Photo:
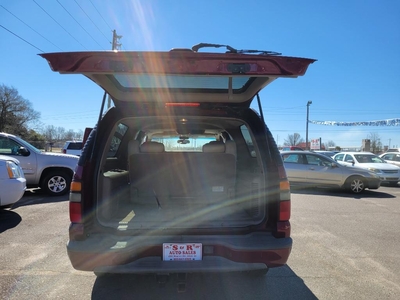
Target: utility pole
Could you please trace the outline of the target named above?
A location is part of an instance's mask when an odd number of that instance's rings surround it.
[[[123,44],[119,43],[119,39],[123,38],[122,37],[121,35],[117,35],[116,32],[116,30],[113,30],[112,48],[112,50],[121,50],[121,45]],[[107,108],[110,108],[111,106],[111,102],[110,95],[108,95],[107,106]]]
[[[121,38],[123,37],[116,34],[116,30],[113,30],[113,35],[112,50],[120,50],[121,48],[122,43],[118,43],[120,38]]]
[[[307,110],[306,125],[306,150],[309,150],[308,141],[308,132],[309,116],[309,107],[312,103],[312,101],[308,101],[307,104]]]

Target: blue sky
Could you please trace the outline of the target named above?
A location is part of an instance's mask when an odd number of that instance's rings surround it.
[[[36,54],[48,52],[99,50],[111,50],[112,30],[121,36],[122,50],[153,50],[166,51],[172,48],[188,48],[201,42],[228,44],[237,49],[256,49],[276,51],[288,56],[313,58],[319,60],[310,66],[305,76],[294,79],[279,79],[266,88],[260,95],[266,122],[280,146],[289,134],[298,133],[305,139],[307,102],[312,101],[309,111],[309,120],[316,121],[359,122],[400,118],[400,0],[363,1],[352,0],[322,1],[262,1],[206,0],[202,1],[124,0],[113,1],[91,0],[0,0],[0,51],[2,59],[0,73],[0,83],[16,88],[21,96],[30,101],[34,109],[40,112],[42,126],[54,125],[77,131],[94,125],[98,117],[103,91],[88,79],[79,75],[61,75],[51,71],[46,61]],[[309,139],[321,138],[323,143],[331,140],[341,147],[361,146],[361,140],[367,138],[370,133],[378,134],[383,145],[400,146],[400,126],[330,126],[309,124]]]

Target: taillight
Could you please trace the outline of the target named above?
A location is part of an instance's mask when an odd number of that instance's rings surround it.
[[[280,187],[279,216],[278,221],[276,227],[276,237],[290,237],[290,223],[289,221],[291,213],[291,207],[290,184],[287,178],[286,172],[283,166],[279,166],[278,171],[280,180],[280,184],[279,189]]]
[[[289,201],[281,201],[280,204],[280,210],[279,217],[279,221],[287,221],[290,219],[291,209],[291,202]]]
[[[77,166],[75,172],[73,180],[70,187],[69,206],[69,214],[71,223],[69,229],[69,238],[72,242],[72,240],[81,240],[85,239],[85,229],[82,218],[83,213],[82,210],[82,198],[81,194],[82,190],[82,186],[80,181],[82,177],[82,168],[79,166]]]
[[[70,202],[69,208],[70,214],[70,221],[73,223],[80,223],[81,221],[81,207],[80,203]]]
[[[70,189],[70,197],[69,199],[70,203],[69,207],[70,221],[73,223],[80,223],[82,220],[81,198],[81,184],[80,182],[72,181]]]
[[[66,149],[62,149],[62,153],[66,154],[66,152],[67,154]]]

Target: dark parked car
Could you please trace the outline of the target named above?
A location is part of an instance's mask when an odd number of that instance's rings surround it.
[[[332,151],[320,150],[317,150],[313,151],[313,152],[321,154],[331,158],[336,154],[340,152],[336,151]]]
[[[304,75],[312,59],[280,56],[267,52],[247,54],[229,49],[228,53],[199,52],[201,45],[188,49],[179,49],[166,52],[82,52],[41,54],[49,63],[54,72],[83,74],[102,87],[113,98],[114,106],[107,111],[87,139],[71,185],[69,241],[67,247],[69,257],[75,269],[105,273],[169,273],[247,271],[265,272],[269,268],[283,266],[288,259],[292,245],[290,234],[290,190],[284,167],[275,142],[263,119],[249,106],[260,90],[279,77],[291,78]]]

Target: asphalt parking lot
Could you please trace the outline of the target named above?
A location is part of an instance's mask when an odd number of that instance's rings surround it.
[[[287,266],[270,270],[266,277],[251,278],[242,274],[188,274],[185,293],[177,293],[177,278],[171,277],[165,286],[160,286],[152,275],[144,276],[116,276],[96,277],[93,273],[77,271],[72,268],[66,255],[65,244],[68,238],[68,196],[50,198],[39,191],[29,192],[11,209],[0,212],[0,254],[2,263],[0,267],[0,293],[3,299],[182,299],[400,299],[400,235],[400,187],[382,187],[377,190],[367,191],[362,195],[354,195],[339,191],[321,190],[292,190],[292,226],[293,248]]]

